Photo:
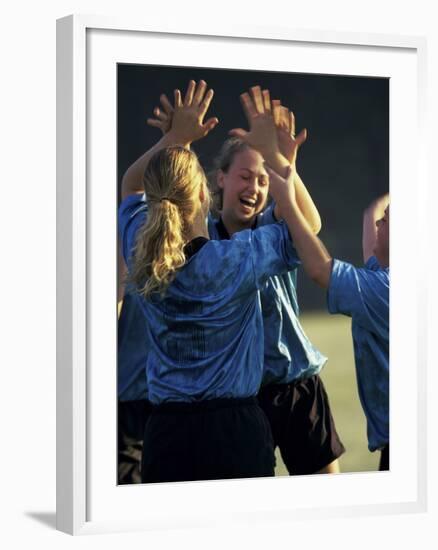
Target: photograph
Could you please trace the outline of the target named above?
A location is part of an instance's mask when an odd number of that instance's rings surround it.
[[[389,471],[389,249],[390,79],[381,77],[117,63],[117,227],[117,397],[117,485],[148,483]]]
[[[25,2],[5,3],[2,33],[2,121],[5,257],[11,268],[2,270],[5,305],[2,364],[4,373],[2,451],[2,548],[51,550],[138,547],[156,550],[279,550],[285,547],[328,550],[403,548],[411,539],[426,550],[436,545],[438,517],[438,437],[434,419],[438,417],[436,353],[438,286],[435,282],[435,210],[438,200],[435,172],[438,80],[437,20],[432,2],[311,2],[229,3],[111,1]],[[16,474],[30,471],[34,472],[22,484]]]

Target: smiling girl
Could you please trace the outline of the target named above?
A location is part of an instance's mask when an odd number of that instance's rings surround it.
[[[273,475],[275,460],[270,426],[255,397],[263,377],[263,323],[259,294],[269,277],[294,269],[298,262],[286,224],[276,223],[250,231],[237,232],[229,241],[209,240],[206,218],[210,204],[206,178],[195,154],[189,150],[190,143],[208,134],[217,122],[213,119],[204,123],[204,118],[212,97],[202,80],[197,86],[191,81],[183,100],[179,91],[175,91],[175,106],[169,130],[158,143],[143,155],[125,175],[122,184],[122,202],[119,209],[119,225],[123,254],[129,269],[131,282],[135,285],[145,322],[148,351],[144,364],[152,410],[145,426],[141,474],[143,482],[180,481],[265,476]],[[262,143],[276,137],[272,116],[266,116],[254,134]],[[288,185],[281,182],[270,190],[277,202],[287,206],[289,199]]]
[[[260,294],[263,315],[264,337],[264,373],[258,400],[270,422],[275,446],[279,447],[282,458],[290,474],[334,473],[339,471],[338,458],[345,450],[336,430],[327,394],[319,374],[327,359],[311,344],[299,321],[299,310],[297,294],[297,267],[287,273],[268,278]],[[210,178],[213,193],[216,218],[209,217],[209,236],[214,239],[229,239],[237,232],[275,223],[282,218],[281,205],[277,203],[266,208],[269,191],[269,180],[264,158],[257,149],[263,150],[278,169],[294,161],[298,144],[306,139],[305,129],[295,138],[295,116],[278,100],[271,100],[269,91],[256,86],[240,97],[250,128],[249,133],[242,129],[234,129],[230,133],[233,137],[225,142],[214,164],[215,168]],[[308,224],[316,235],[321,229],[321,221],[316,206],[298,174],[294,171],[296,201]],[[173,108],[165,95],[160,97],[162,108],[154,108],[155,118],[148,122],[166,132],[173,115]],[[270,116],[274,119],[276,131],[271,140],[261,139],[259,129],[265,118]],[[283,158],[279,160],[276,146]]]
[[[278,448],[290,475],[339,472],[338,458],[345,450],[336,430],[327,394],[319,374],[327,360],[309,341],[300,323],[297,293],[297,267],[289,272],[269,277],[260,293],[263,316],[264,334],[264,374],[258,400],[269,420],[274,438],[274,443]],[[291,163],[296,152],[297,141],[305,139],[305,131],[295,138],[295,123],[293,114],[277,100],[271,101],[268,91],[256,86],[240,97],[250,126],[250,132],[239,129],[230,132],[234,137],[226,141],[216,160],[212,180],[213,192],[219,217],[210,219],[209,232],[211,238],[228,239],[238,231],[249,228],[253,229],[274,223],[282,217],[280,205],[274,203],[266,208],[269,190],[269,180],[264,157],[250,145],[260,116],[272,113],[276,123],[276,138],[283,157]],[[321,225],[319,214],[306,188],[295,171],[296,201],[307,222],[315,234],[319,232]]]

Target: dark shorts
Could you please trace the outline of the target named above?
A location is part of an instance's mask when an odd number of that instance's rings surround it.
[[[272,435],[268,421],[259,406],[255,397],[245,399],[221,399],[205,401],[197,403],[168,403],[157,407],[153,407],[145,427],[141,473],[143,483],[243,478],[267,476],[274,476],[275,459]]]
[[[390,453],[389,448],[389,442],[381,451],[381,455],[379,463],[379,471],[389,471],[389,462],[390,458],[389,457]]]
[[[150,412],[150,405],[148,401],[144,400],[118,402],[118,484],[125,484],[140,483],[141,479],[140,468],[145,424]]]
[[[270,385],[262,387],[258,395],[259,403],[269,420],[274,438],[274,446],[278,446],[284,463],[290,475],[299,475],[315,473],[328,465],[344,453],[345,449],[337,433],[331,412],[328,397],[320,377],[316,375],[305,379],[288,384]]]

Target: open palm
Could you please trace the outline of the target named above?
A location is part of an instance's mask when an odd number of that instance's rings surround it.
[[[186,93],[183,100],[179,89],[175,90],[174,95],[174,105],[172,106],[166,95],[162,94],[160,98],[162,109],[157,106],[154,110],[154,114],[156,118],[151,118],[147,121],[149,125],[159,128],[164,135],[169,132],[173,133],[177,142],[185,143],[189,144],[206,136],[218,123],[218,119],[213,117],[204,122],[204,119],[213,97],[213,89],[207,90],[207,86],[206,82],[202,80],[197,84],[193,80],[189,82]]]

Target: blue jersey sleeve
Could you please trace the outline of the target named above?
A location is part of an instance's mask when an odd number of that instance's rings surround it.
[[[351,316],[356,323],[366,329],[384,338],[388,338],[389,328],[389,270],[380,268],[375,258],[371,257],[364,268],[357,268],[351,264],[334,259],[328,291],[328,308],[330,313],[339,313]]]
[[[118,226],[122,249],[122,253],[125,261],[128,266],[130,265],[130,260],[135,244],[137,232],[142,225],[146,222],[147,216],[147,205],[145,195],[135,194],[129,196],[123,200],[119,207],[118,219],[119,223]]]
[[[282,223],[274,223],[256,229],[250,232],[252,247],[252,258],[257,288],[262,288],[267,279],[272,276],[284,274],[300,265],[300,261],[291,239],[286,224]]]

